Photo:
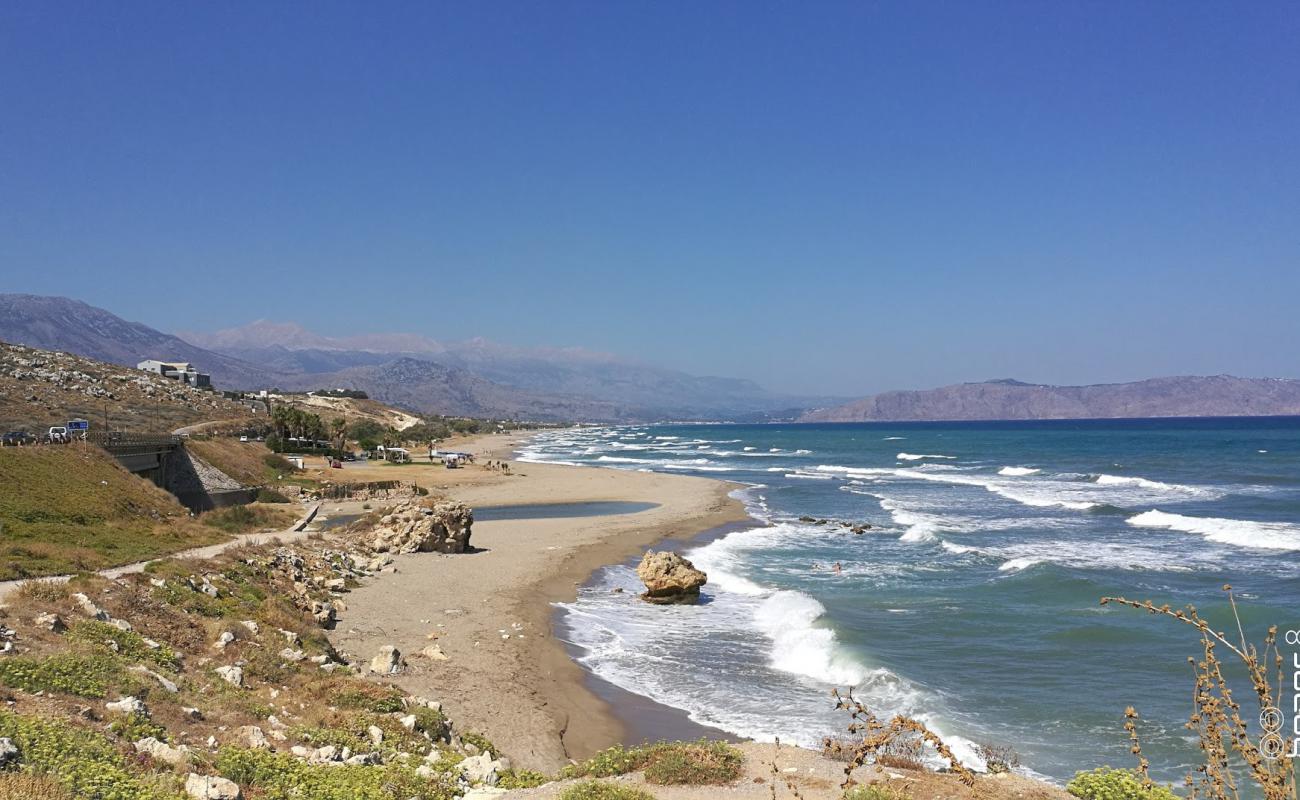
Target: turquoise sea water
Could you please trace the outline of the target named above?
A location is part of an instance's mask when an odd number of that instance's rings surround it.
[[[958,754],[978,767],[975,742],[1013,745],[1027,769],[1060,780],[1092,766],[1131,764],[1121,718],[1127,704],[1143,715],[1144,748],[1163,780],[1179,781],[1195,754],[1184,723],[1190,710],[1191,682],[1186,657],[1197,653],[1195,632],[1168,620],[1097,603],[1105,594],[1196,606],[1222,627],[1229,623],[1222,584],[1235,586],[1249,635],[1260,639],[1269,624],[1300,629],[1300,418],[1264,419],[748,426],[700,425],[568,429],[542,433],[520,452],[524,459],[703,475],[737,481],[756,524],[688,549],[688,557],[710,574],[701,605],[656,608],[635,600],[639,584],[627,564],[605,568],[562,613],[562,629],[590,670],[622,688],[686,711],[695,721],[743,736],[815,744],[848,722],[830,708],[829,689],[849,686],[881,716],[902,712],[919,716],[952,741]],[[871,523],[864,535],[798,520],[802,516]]]

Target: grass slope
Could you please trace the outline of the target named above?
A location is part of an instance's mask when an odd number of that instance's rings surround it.
[[[95,447],[76,444],[56,447],[0,449],[0,580],[92,570],[146,559],[183,549],[221,541],[227,537],[218,529],[196,523],[170,494],[121,468],[110,456]]]

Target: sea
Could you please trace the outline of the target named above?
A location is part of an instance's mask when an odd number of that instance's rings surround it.
[[[684,712],[696,723],[743,737],[818,747],[825,736],[843,735],[849,719],[834,707],[831,689],[849,689],[882,720],[900,712],[926,722],[969,766],[982,767],[978,744],[1011,746],[1018,754],[1022,771],[1062,783],[1084,768],[1134,765],[1123,725],[1126,706],[1137,708],[1142,746],[1157,778],[1178,783],[1198,755],[1188,722],[1193,686],[1188,657],[1200,653],[1196,631],[1173,620],[1099,602],[1106,595],[1195,607],[1219,629],[1236,631],[1224,585],[1232,585],[1247,638],[1261,641],[1269,625],[1300,630],[1300,417],[1146,420],[580,427],[541,432],[521,448],[520,460],[707,476],[735,482],[753,523],[674,546],[709,576],[699,604],[663,607],[640,603],[633,561],[602,568],[559,613],[559,629],[589,671],[616,686]],[[1236,692],[1250,714],[1250,686],[1239,682]],[[858,535],[838,522],[871,525]]]

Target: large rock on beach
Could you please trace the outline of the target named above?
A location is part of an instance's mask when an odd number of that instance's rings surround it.
[[[473,519],[473,510],[461,502],[443,501],[432,505],[416,502],[402,503],[381,518],[379,525],[374,529],[372,545],[376,552],[401,554],[420,552],[462,553],[468,552]]]
[[[647,551],[637,569],[638,578],[647,586],[647,591],[640,596],[645,601],[657,604],[695,603],[698,599],[701,588],[707,581],[707,574],[695,568],[693,564],[676,553],[665,551],[661,552]]]

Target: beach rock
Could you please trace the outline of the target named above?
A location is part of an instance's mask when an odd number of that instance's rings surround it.
[[[188,765],[190,757],[190,749],[184,745],[173,747],[153,737],[146,737],[133,743],[135,751],[148,755],[157,761],[174,766]]]
[[[55,613],[41,613],[35,619],[35,624],[39,627],[59,634],[68,628],[61,617]]]
[[[6,769],[18,763],[20,759],[20,753],[19,749],[9,737],[0,738],[0,769]]]
[[[430,506],[416,502],[403,503],[381,518],[380,523],[373,531],[371,545],[376,552],[401,554],[421,552],[463,553],[468,550],[473,520],[473,511],[461,502],[443,501]]]
[[[235,731],[235,735],[240,743],[245,746],[252,749],[270,749],[270,744],[266,737],[264,732],[260,727],[251,725],[247,726],[242,726]]]
[[[483,753],[475,756],[470,756],[461,761],[457,766],[465,780],[472,784],[481,784],[489,786],[495,786],[498,780],[498,774],[502,767],[501,763],[493,759],[491,753]]]
[[[243,686],[243,672],[242,668],[236,665],[229,665],[216,668],[215,673],[228,683],[239,688]]]
[[[369,668],[372,673],[383,675],[388,675],[400,673],[404,666],[400,651],[392,645],[386,645],[380,649],[376,656],[372,658]]]
[[[76,593],[72,597],[77,603],[80,610],[88,616],[94,619],[102,621],[107,621],[109,617],[108,613],[94,602],[84,593]]]
[[[665,551],[661,552],[647,551],[637,569],[637,574],[648,590],[639,597],[648,602],[659,604],[693,603],[698,600],[700,589],[707,581],[707,574],[694,568],[693,564],[676,553]]]
[[[187,795],[194,800],[240,800],[241,796],[240,787],[232,781],[218,776],[205,776],[194,773],[190,773],[187,777],[184,788]]]
[[[428,659],[438,661],[446,661],[450,659],[442,650],[440,646],[435,643],[424,648],[420,651],[420,655]]]
[[[137,714],[144,715],[148,713],[146,705],[140,700],[133,696],[128,696],[119,699],[118,701],[106,703],[105,708],[110,711],[114,711],[126,714]]]

